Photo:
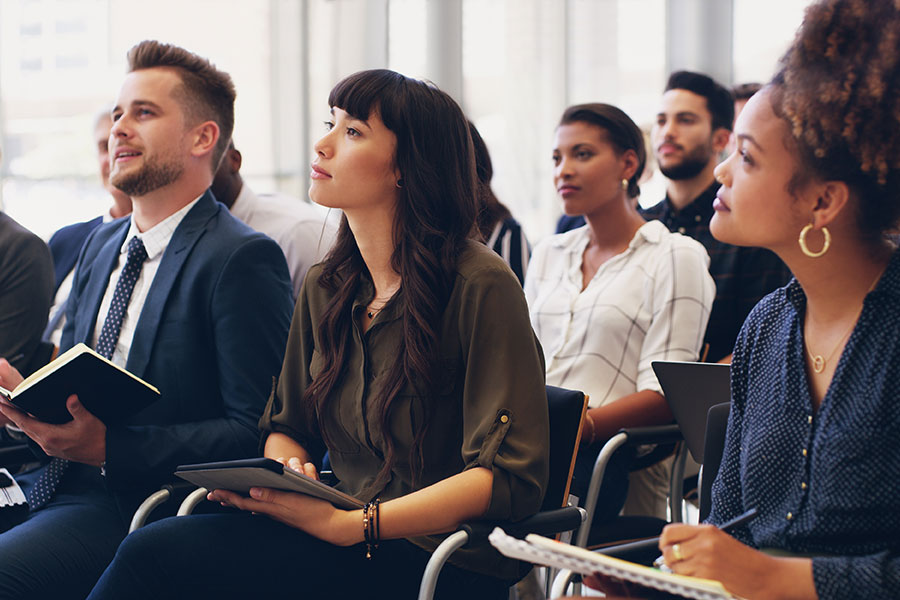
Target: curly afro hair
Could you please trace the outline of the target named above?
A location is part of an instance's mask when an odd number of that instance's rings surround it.
[[[774,80],[776,112],[788,122],[801,154],[801,171],[823,179],[845,181],[859,198],[858,211],[859,226],[864,234],[876,237],[895,227],[900,217],[900,51],[900,0],[820,0],[807,8],[804,20],[791,47],[781,59],[779,71]]]

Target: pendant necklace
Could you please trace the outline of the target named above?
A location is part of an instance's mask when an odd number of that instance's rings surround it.
[[[863,307],[860,307],[860,311],[851,323],[850,327],[847,330],[841,337],[827,357],[824,357],[820,354],[813,354],[809,347],[808,342],[804,335],[804,343],[808,355],[812,363],[812,369],[817,374],[821,374],[825,369],[828,361],[830,361],[837,350],[854,329],[862,313]],[[874,289],[881,277],[883,271],[879,271],[877,276],[867,291],[866,295]]]

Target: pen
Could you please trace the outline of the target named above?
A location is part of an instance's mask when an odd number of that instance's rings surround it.
[[[748,523],[757,516],[757,508],[750,508],[750,509],[738,516],[726,522],[718,527],[725,532],[730,532],[730,531]],[[665,563],[663,556],[661,555],[653,561],[653,566],[658,569],[670,572],[672,571]]]

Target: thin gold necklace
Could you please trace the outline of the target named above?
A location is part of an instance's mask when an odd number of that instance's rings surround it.
[[[820,354],[813,354],[809,346],[806,336],[804,336],[804,343],[808,355],[812,363],[812,369],[817,374],[821,374],[825,369],[828,361],[830,361],[837,350],[855,327],[862,313],[863,306],[861,306],[858,313],[845,333],[841,337],[826,359]],[[881,277],[884,271],[880,271],[868,289],[866,295],[874,289]],[[864,305],[865,297],[862,301]]]
[[[366,310],[366,314],[369,319],[373,319],[375,315],[379,313],[390,301],[394,294],[389,295],[389,296],[381,298],[374,298],[368,305]],[[381,301],[381,305],[377,308],[372,308],[372,304],[378,301]]]
[[[827,363],[833,356],[837,349],[854,328],[861,314],[862,310],[860,312],[853,321],[850,327],[841,337],[838,342],[826,358],[824,358],[819,354],[814,355],[809,348],[808,343],[806,345],[807,352],[812,362],[813,371],[817,374],[819,374],[823,372]]]

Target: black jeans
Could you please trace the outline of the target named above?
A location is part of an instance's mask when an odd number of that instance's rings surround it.
[[[93,600],[112,599],[203,598],[415,598],[429,553],[404,540],[383,541],[370,561],[365,558],[365,546],[338,547],[265,517],[241,513],[168,518],[149,525],[128,536],[89,597]],[[508,582],[472,572],[447,564],[439,577],[436,598],[501,599],[507,596]]]

